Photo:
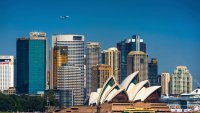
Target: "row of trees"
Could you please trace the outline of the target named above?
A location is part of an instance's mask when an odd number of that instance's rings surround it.
[[[21,95],[7,95],[0,93],[0,111],[15,111],[24,112],[41,111],[45,111],[47,108],[47,99],[48,97],[49,105],[54,106],[58,106],[58,103],[56,99],[55,98],[54,92],[50,90],[43,96],[37,96]]]

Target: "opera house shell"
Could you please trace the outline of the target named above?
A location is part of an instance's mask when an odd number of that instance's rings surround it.
[[[101,92],[93,92],[90,94],[89,103],[90,106],[95,105],[100,105],[104,103],[109,103],[118,102],[122,103],[131,102],[136,102],[140,101],[143,102],[147,102],[158,101],[160,97],[160,92],[161,86],[150,86],[149,81],[147,80],[143,80],[145,81],[138,82],[138,75],[139,71],[137,71],[128,76],[123,80],[121,84],[118,84],[114,77],[115,76],[111,76],[104,84],[100,91]]]

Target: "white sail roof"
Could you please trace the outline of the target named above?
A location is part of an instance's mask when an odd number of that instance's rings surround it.
[[[123,80],[121,84],[120,83],[121,87],[123,87],[126,91],[128,87],[133,79],[138,75],[139,71],[137,71],[131,74]]]
[[[144,87],[137,93],[134,99],[134,101],[138,100],[145,101],[148,96],[149,96],[155,91],[161,87],[162,86],[153,86],[146,88]]]
[[[115,76],[111,76],[111,78],[110,76],[106,82],[105,81],[103,88],[101,90],[100,95],[99,95],[97,104],[102,103],[104,99],[104,97],[105,99],[108,93],[117,82],[116,81],[114,77]]]
[[[131,90],[129,91],[127,91],[129,98],[130,101],[133,101],[137,93],[143,88],[145,84],[148,84],[149,87],[149,83],[148,80],[143,80],[145,81],[140,82],[133,87],[129,89]],[[129,87],[131,87],[130,85]]]
[[[90,95],[89,101],[89,105],[96,104],[97,104],[97,102],[99,95],[97,92],[92,92]]]

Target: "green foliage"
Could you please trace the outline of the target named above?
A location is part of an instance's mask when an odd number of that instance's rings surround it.
[[[55,99],[55,95],[54,90],[48,90],[45,95],[46,100],[48,98],[50,106],[59,106],[58,101]]]
[[[47,107],[46,99],[47,95],[49,97],[50,105],[53,106],[57,106],[58,104],[58,103],[55,98],[54,92],[52,91],[48,92],[50,93],[45,94],[45,96],[36,96],[20,95],[5,95],[1,93],[0,94],[0,112],[18,112],[16,111],[22,112],[26,112],[41,111],[45,111],[46,105]]]

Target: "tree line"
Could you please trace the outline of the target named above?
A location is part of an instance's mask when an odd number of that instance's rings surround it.
[[[42,111],[44,112],[47,108],[47,104],[51,105],[52,106],[58,106],[58,102],[55,98],[54,92],[53,90],[49,90],[44,96],[37,96],[21,95],[7,95],[0,93],[0,111],[7,112],[18,112],[16,111],[23,112],[29,112],[38,111]],[[50,103],[47,103],[47,99],[48,97],[48,102]]]

